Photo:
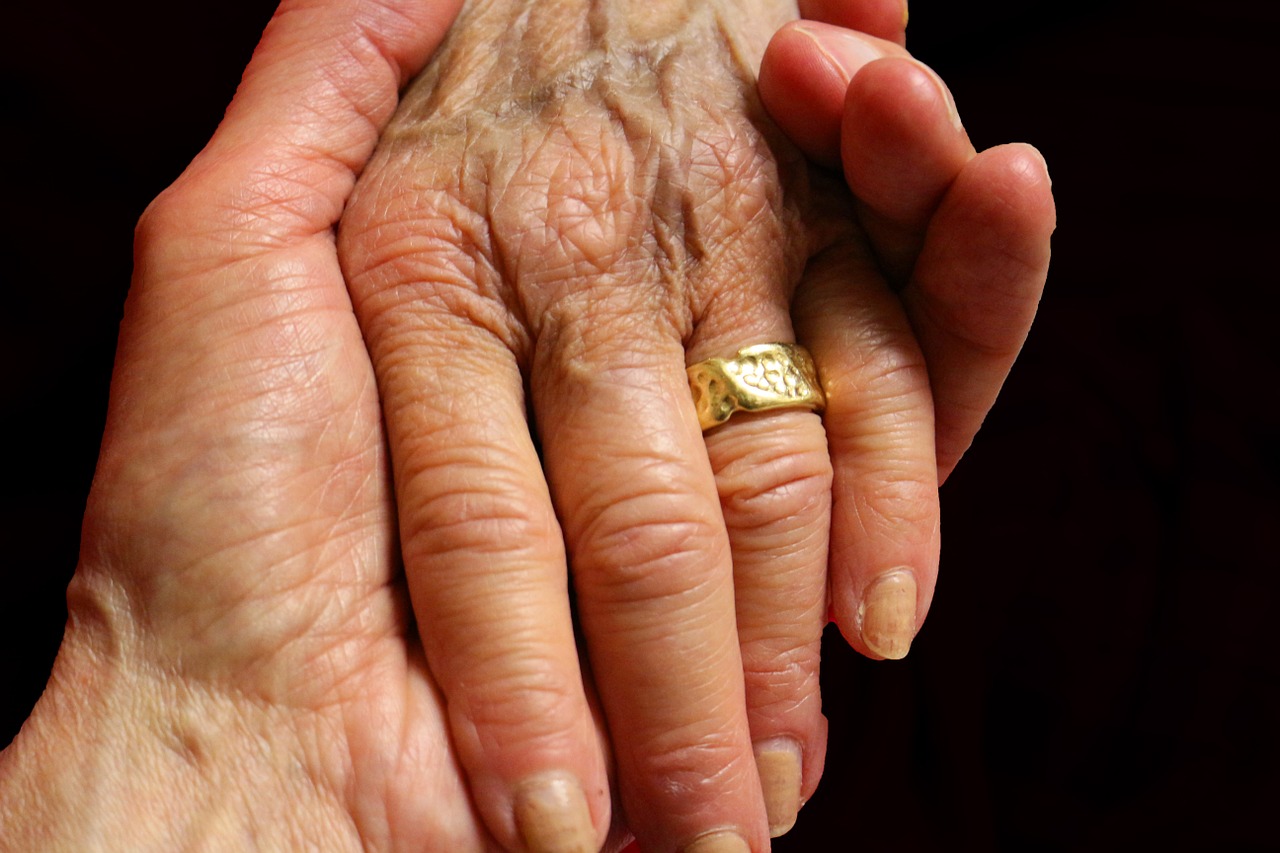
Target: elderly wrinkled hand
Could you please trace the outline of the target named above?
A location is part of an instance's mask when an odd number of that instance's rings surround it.
[[[790,24],[765,48],[788,14],[785,2],[497,2],[470,6],[427,71],[407,91],[344,215],[338,249],[378,380],[389,437],[406,574],[429,665],[447,699],[451,731],[481,814],[506,847],[591,849],[609,826],[611,760],[626,821],[646,849],[757,850],[789,826],[819,777],[826,738],[818,688],[819,638],[829,610],[856,647],[877,657],[902,657],[927,610],[937,570],[939,467],[948,471],[972,436],[1027,330],[1048,260],[1047,180],[1037,154],[1019,147],[976,158],[940,80],[899,47],[901,25],[847,4],[813,4],[831,23]],[[798,341],[812,349],[828,398],[823,418],[803,407],[735,417],[703,434],[691,403],[686,368],[760,343]],[[754,82],[762,60],[762,95],[801,149],[784,139],[763,109]],[[1002,195],[1018,195],[1005,221],[995,221]],[[870,24],[885,40],[836,27]],[[805,158],[844,168],[844,181]],[[608,743],[597,737],[596,713],[607,721]]]

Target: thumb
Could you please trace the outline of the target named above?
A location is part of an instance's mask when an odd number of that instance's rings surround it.
[[[218,130],[181,177],[150,206],[139,226],[140,249],[164,248],[148,261],[171,261],[176,265],[163,271],[170,277],[203,270],[211,260],[225,262],[328,233],[341,214],[346,199],[396,105],[399,88],[420,69],[438,45],[461,5],[461,0],[284,0],[270,21]]]
[[[93,503],[90,516],[109,526],[123,515],[175,508],[174,489],[189,488],[194,508],[216,507],[205,491],[211,481],[236,483],[236,493],[263,498],[261,488],[329,470],[324,463],[373,458],[380,444],[372,374],[333,246],[332,230],[355,180],[396,104],[398,86],[425,62],[457,12],[459,0],[285,0],[269,24],[217,133],[182,176],[147,209],[137,229],[133,283],[121,332],[97,483],[127,484],[137,499],[126,505]],[[293,512],[299,503],[281,497],[281,505]]]

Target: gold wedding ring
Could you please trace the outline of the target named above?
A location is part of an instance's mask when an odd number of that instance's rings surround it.
[[[687,367],[687,373],[701,428],[705,431],[724,423],[736,412],[755,412],[788,408],[799,408],[821,411],[825,405],[825,398],[819,383],[812,357],[803,346],[785,343],[767,343],[744,347],[731,359],[711,358]]]

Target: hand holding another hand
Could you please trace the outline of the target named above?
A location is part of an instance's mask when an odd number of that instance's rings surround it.
[[[818,639],[829,609],[856,647],[878,656],[902,655],[929,605],[938,559],[936,485],[967,446],[1026,332],[1043,279],[1053,212],[1041,161],[1024,147],[973,154],[937,78],[902,53],[898,4],[809,3],[802,11],[827,23],[787,24],[781,3],[730,9],[711,4],[487,4],[471,7],[372,152],[402,86],[434,49],[458,4],[398,4],[286,4],[271,25],[217,136],[139,225],[137,270],[120,344],[109,420],[70,600],[72,619],[48,693],[1,764],[3,837],[46,847],[51,826],[64,846],[181,847],[576,850],[618,846],[624,823],[611,810],[610,781],[645,850],[766,848],[818,782],[826,739],[817,686]],[[692,413],[684,366],[752,343],[799,339],[816,356],[829,408],[737,417],[703,436]],[[847,188],[802,157],[843,167]],[[768,120],[753,87],[761,60],[760,97],[799,151]]]
[[[972,438],[1027,330],[1043,281],[1052,216],[1043,166],[1032,149],[1013,147],[976,158],[940,80],[900,49],[883,20],[848,21],[829,3],[837,22],[881,26],[885,41],[817,22],[790,25],[764,50],[785,17],[785,4],[662,3],[658,5],[494,2],[467,9],[431,67],[408,91],[344,216],[339,249],[379,382],[393,460],[406,573],[430,666],[448,699],[453,734],[485,822],[513,850],[538,834],[523,806],[559,791],[585,848],[604,837],[610,756],[598,740],[565,590],[572,583],[592,680],[608,727],[626,821],[647,849],[683,849],[694,841],[742,850],[786,829],[819,778],[826,739],[818,689],[818,645],[828,606],[828,533],[831,611],[853,644],[876,657],[902,657],[926,611],[938,567],[937,484]],[[739,417],[703,435],[692,415],[684,367],[755,343],[798,340],[813,350],[829,397],[825,418],[801,410]],[[843,164],[849,189],[807,162],[764,115],[753,84],[762,57],[762,97],[804,151],[820,163]]]

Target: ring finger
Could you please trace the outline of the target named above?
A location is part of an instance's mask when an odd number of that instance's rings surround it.
[[[799,806],[818,784],[826,743],[818,680],[821,634],[825,622],[827,546],[830,525],[831,465],[821,420],[815,412],[790,410],[734,415],[727,423],[712,428],[704,435],[732,551],[738,636],[742,656],[750,731],[772,836],[782,835],[794,824]],[[789,316],[781,308],[711,329],[704,325],[688,353],[696,365],[700,355],[729,356],[749,344],[792,339]],[[773,354],[735,360],[748,365],[773,358]]]

